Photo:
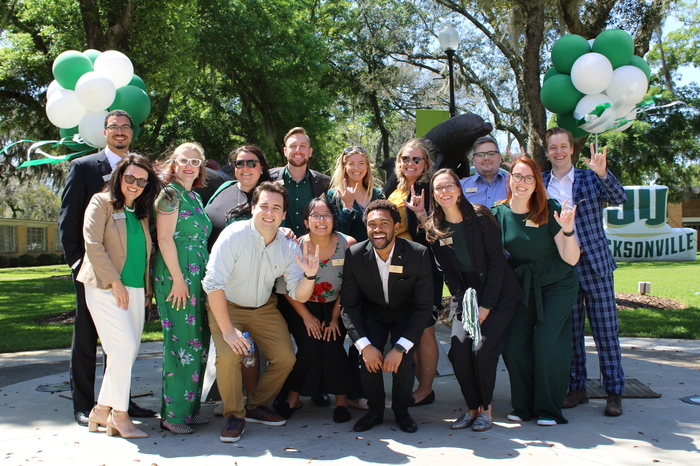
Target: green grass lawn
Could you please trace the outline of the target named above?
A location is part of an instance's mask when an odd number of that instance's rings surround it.
[[[70,311],[75,308],[75,298],[72,279],[52,279],[51,277],[71,274],[68,265],[26,268],[16,268],[0,269],[0,353],[70,347],[71,343],[73,326],[62,324],[38,324],[34,321],[52,315]],[[162,340],[160,321],[146,323],[142,341],[155,341]]]

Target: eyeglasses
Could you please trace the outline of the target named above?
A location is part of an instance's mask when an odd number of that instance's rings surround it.
[[[145,179],[137,178],[132,175],[126,174],[123,177],[123,179],[126,183],[130,185],[135,183],[136,182],[137,186],[141,188],[145,188],[148,184],[150,182]]]
[[[433,188],[435,193],[439,194],[443,192],[443,191],[450,192],[454,192],[456,188],[456,184],[451,182],[440,186],[436,186]]]
[[[191,166],[196,168],[201,166],[202,162],[202,160],[197,158],[193,159],[182,156],[176,158],[176,162],[180,165],[183,166],[190,164]]]
[[[331,213],[325,214],[318,214],[314,213],[309,215],[309,218],[315,221],[332,220],[333,218],[332,214]]]
[[[353,146],[351,147],[347,147],[343,149],[343,155],[353,152],[360,152],[358,153],[366,154],[366,150],[364,147],[358,146]]]
[[[405,164],[411,162],[416,165],[420,164],[423,160],[426,160],[422,157],[419,157],[401,156],[401,162]]]
[[[235,168],[240,169],[244,167],[244,165],[248,167],[249,168],[255,168],[259,162],[258,160],[250,159],[246,160],[237,160],[234,162]]]
[[[117,125],[113,124],[106,127],[106,130],[110,132],[118,132],[116,131],[125,132],[133,130],[132,126],[128,125]]]
[[[520,183],[523,179],[526,184],[533,184],[535,181],[535,177],[530,175],[526,176],[520,175],[522,174],[514,173],[516,174],[511,174],[511,176],[516,183]]]
[[[500,153],[497,151],[488,151],[486,152],[477,152],[473,154],[473,157],[478,158],[490,157],[491,158],[496,158],[500,156]]]

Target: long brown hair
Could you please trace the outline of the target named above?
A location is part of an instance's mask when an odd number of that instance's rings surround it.
[[[152,164],[148,159],[136,153],[130,152],[117,165],[112,174],[111,178],[104,187],[103,192],[109,192],[114,210],[120,210],[124,208],[125,200],[121,187],[121,183],[125,170],[131,165],[144,169],[148,174],[148,184],[143,189],[142,193],[134,201],[134,208],[136,216],[139,220],[148,217],[153,209],[153,206],[156,198],[163,187],[163,184],[156,174]]]
[[[526,218],[538,226],[544,224],[548,223],[548,215],[549,217],[546,191],[543,180],[541,170],[535,161],[527,156],[524,156],[517,159],[512,165],[510,171],[511,178],[514,168],[519,164],[525,164],[532,170],[535,181],[535,189],[529,200],[527,205],[528,211]],[[510,203],[512,196],[512,190],[508,188],[506,199],[500,203]],[[509,177],[509,185],[511,180]]]

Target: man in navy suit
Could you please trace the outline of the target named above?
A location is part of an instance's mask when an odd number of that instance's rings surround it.
[[[405,432],[416,432],[417,426],[408,413],[414,378],[414,356],[415,348],[431,318],[433,288],[430,256],[426,248],[418,243],[395,237],[401,222],[400,213],[394,204],[385,200],[375,200],[366,207],[364,218],[369,239],[350,247],[346,253],[343,274],[343,290],[341,296],[341,314],[346,328],[361,356],[361,369],[362,383],[368,398],[369,412],[354,425],[355,432],[365,431],[383,422],[385,403],[383,373],[393,372],[392,409],[400,429]],[[383,350],[389,337],[393,348],[384,356]]]
[[[76,159],[71,164],[62,196],[59,218],[59,227],[66,260],[71,267],[76,295],[76,313],[71,351],[70,377],[75,419],[79,425],[87,426],[89,413],[95,402],[94,391],[97,341],[97,333],[85,300],[85,293],[83,284],[75,280],[80,269],[85,251],[83,233],[83,221],[85,211],[93,195],[101,191],[104,185],[111,177],[111,173],[121,159],[128,153],[133,134],[133,126],[131,116],[123,110],[114,110],[106,116],[104,134],[107,141],[107,147],[98,153]],[[150,417],[155,415],[154,411],[140,408],[131,401],[128,414],[133,417]]]
[[[617,267],[609,248],[603,228],[603,209],[606,202],[615,206],[627,202],[627,196],[621,184],[606,167],[606,149],[596,154],[591,143],[591,159],[583,158],[589,170],[576,169],[572,164],[573,144],[573,134],[562,128],[555,127],[548,130],[545,136],[545,148],[553,169],[543,173],[544,183],[550,196],[562,203],[567,199],[569,206],[577,205],[575,224],[575,236],[581,248],[581,256],[576,268],[579,275],[579,289],[578,298],[572,313],[572,361],[568,393],[563,404],[563,408],[572,408],[589,400],[586,390],[586,356],[584,340],[585,311],[588,317],[598,353],[604,388],[608,396],[604,414],[608,416],[622,415],[621,398],[624,386],[624,374],[621,363],[621,354],[618,336],[619,327],[614,289],[613,272]]]

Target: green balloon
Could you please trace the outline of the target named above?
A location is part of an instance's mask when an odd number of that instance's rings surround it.
[[[83,50],[83,54],[89,58],[93,64],[93,66],[97,58],[101,53],[100,51],[93,49],[89,49],[84,51]]]
[[[91,146],[86,144],[81,144],[74,142],[69,142],[67,141],[63,143],[66,147],[74,151],[79,151],[91,149],[95,148]],[[72,139],[73,135],[79,132],[79,126],[74,126],[76,127],[65,129],[60,129],[59,133],[61,138],[65,138]]]
[[[110,111],[118,109],[126,111],[132,118],[134,125],[137,125],[145,121],[149,114],[151,109],[150,99],[144,90],[135,86],[128,85],[116,89],[116,96],[113,103],[109,108]]]
[[[543,79],[543,83],[545,82],[551,77],[555,75],[560,74],[555,67],[550,67],[546,72]]]
[[[572,83],[571,78],[568,74],[558,74],[549,78],[543,85],[540,92],[540,96],[542,103],[547,110],[557,114],[565,114],[573,111],[577,104],[584,94],[577,90]]]
[[[61,53],[54,61],[52,70],[55,79],[63,88],[67,89],[74,90],[77,82],[82,75],[86,73],[94,70],[93,64],[87,56],[80,52],[73,50]]]
[[[634,42],[631,36],[626,32],[620,29],[609,29],[599,34],[596,38],[593,44],[592,51],[603,55],[609,59],[614,69],[629,64],[632,58],[634,50]]]
[[[138,125],[134,125],[133,129],[132,142],[136,140],[140,134],[141,132],[141,127]]]
[[[579,57],[592,50],[587,40],[581,36],[574,34],[570,34],[562,37],[556,41],[552,48],[551,57],[552,63],[558,72],[569,74],[574,63]]]
[[[643,58],[635,55],[633,55],[629,65],[631,65],[641,69],[646,75],[648,81],[650,81],[650,77],[651,71],[649,66]]]
[[[128,85],[131,86],[139,87],[140,88],[146,92],[148,92],[145,83],[140,77],[135,74],[133,74],[133,76],[131,80]]]
[[[578,123],[574,116],[572,111],[571,113],[557,115],[557,125],[562,128],[566,129],[572,133],[574,138],[579,139],[588,136],[590,133],[578,127]]]

